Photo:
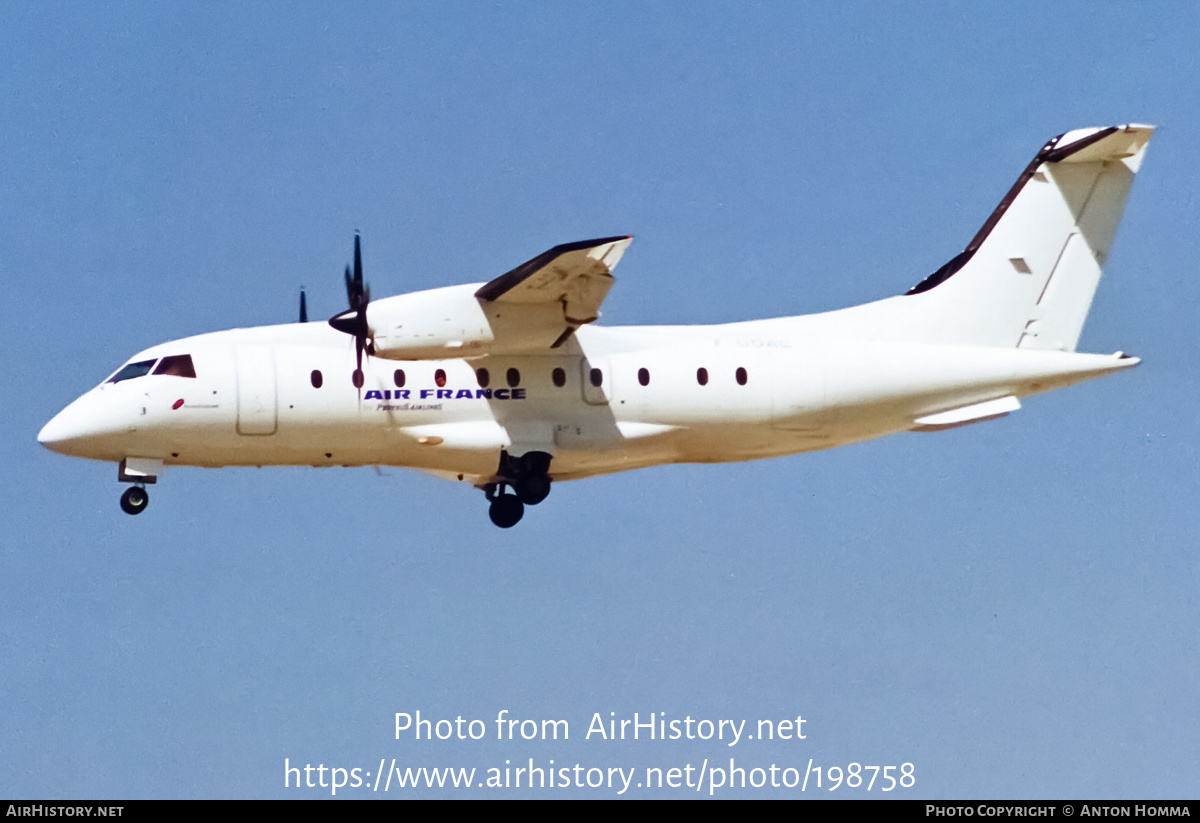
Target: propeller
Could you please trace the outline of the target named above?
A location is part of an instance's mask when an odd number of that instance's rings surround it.
[[[374,348],[369,339],[370,331],[367,320],[367,308],[370,301],[370,288],[363,284],[362,266],[359,234],[356,231],[355,241],[353,277],[349,265],[345,270],[345,279],[349,309],[334,316],[328,322],[334,328],[355,338],[356,356],[356,367],[352,379],[355,386],[360,389],[364,382],[362,367],[362,358],[364,350],[369,354],[373,354]]]

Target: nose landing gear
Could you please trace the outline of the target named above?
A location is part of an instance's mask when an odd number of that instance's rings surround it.
[[[134,484],[122,494],[120,501],[121,510],[130,515],[140,514],[147,506],[150,498],[144,485],[156,483],[158,474],[162,472],[163,460],[155,458],[140,458],[128,457],[121,460],[118,466],[118,481]]]
[[[130,515],[135,515],[144,511],[148,504],[149,500],[148,493],[144,487],[140,486],[131,486],[122,495],[120,499],[120,505],[123,511]]]
[[[549,468],[552,456],[546,452],[534,451],[519,457],[512,457],[506,452],[501,453],[500,465],[497,474],[498,482],[486,484],[484,490],[490,503],[489,516],[493,523],[500,528],[510,528],[522,519],[526,505],[536,505],[546,499],[551,489],[551,479],[549,475]],[[505,485],[511,486],[513,494],[505,494]]]

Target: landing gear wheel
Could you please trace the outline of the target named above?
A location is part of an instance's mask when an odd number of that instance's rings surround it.
[[[120,505],[123,511],[130,515],[135,515],[140,513],[147,507],[149,498],[147,492],[144,488],[137,486],[132,486],[123,493],[120,499]]]
[[[519,497],[512,495],[500,495],[493,499],[489,508],[489,516],[493,523],[500,528],[510,528],[520,521],[524,512],[524,505]]]
[[[535,505],[546,499],[551,490],[551,480],[546,474],[532,474],[523,478],[515,487],[515,491],[522,502],[527,505]]]

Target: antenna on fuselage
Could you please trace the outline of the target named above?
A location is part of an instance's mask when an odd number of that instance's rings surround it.
[[[299,323],[308,323],[305,290],[304,286],[302,286],[300,296]]]

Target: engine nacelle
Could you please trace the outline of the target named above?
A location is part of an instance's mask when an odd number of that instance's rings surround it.
[[[371,301],[367,311],[367,318],[377,357],[396,360],[466,358],[551,347],[569,327],[560,304],[539,304],[527,305],[481,300],[474,295],[480,284],[470,284],[417,292]]]

